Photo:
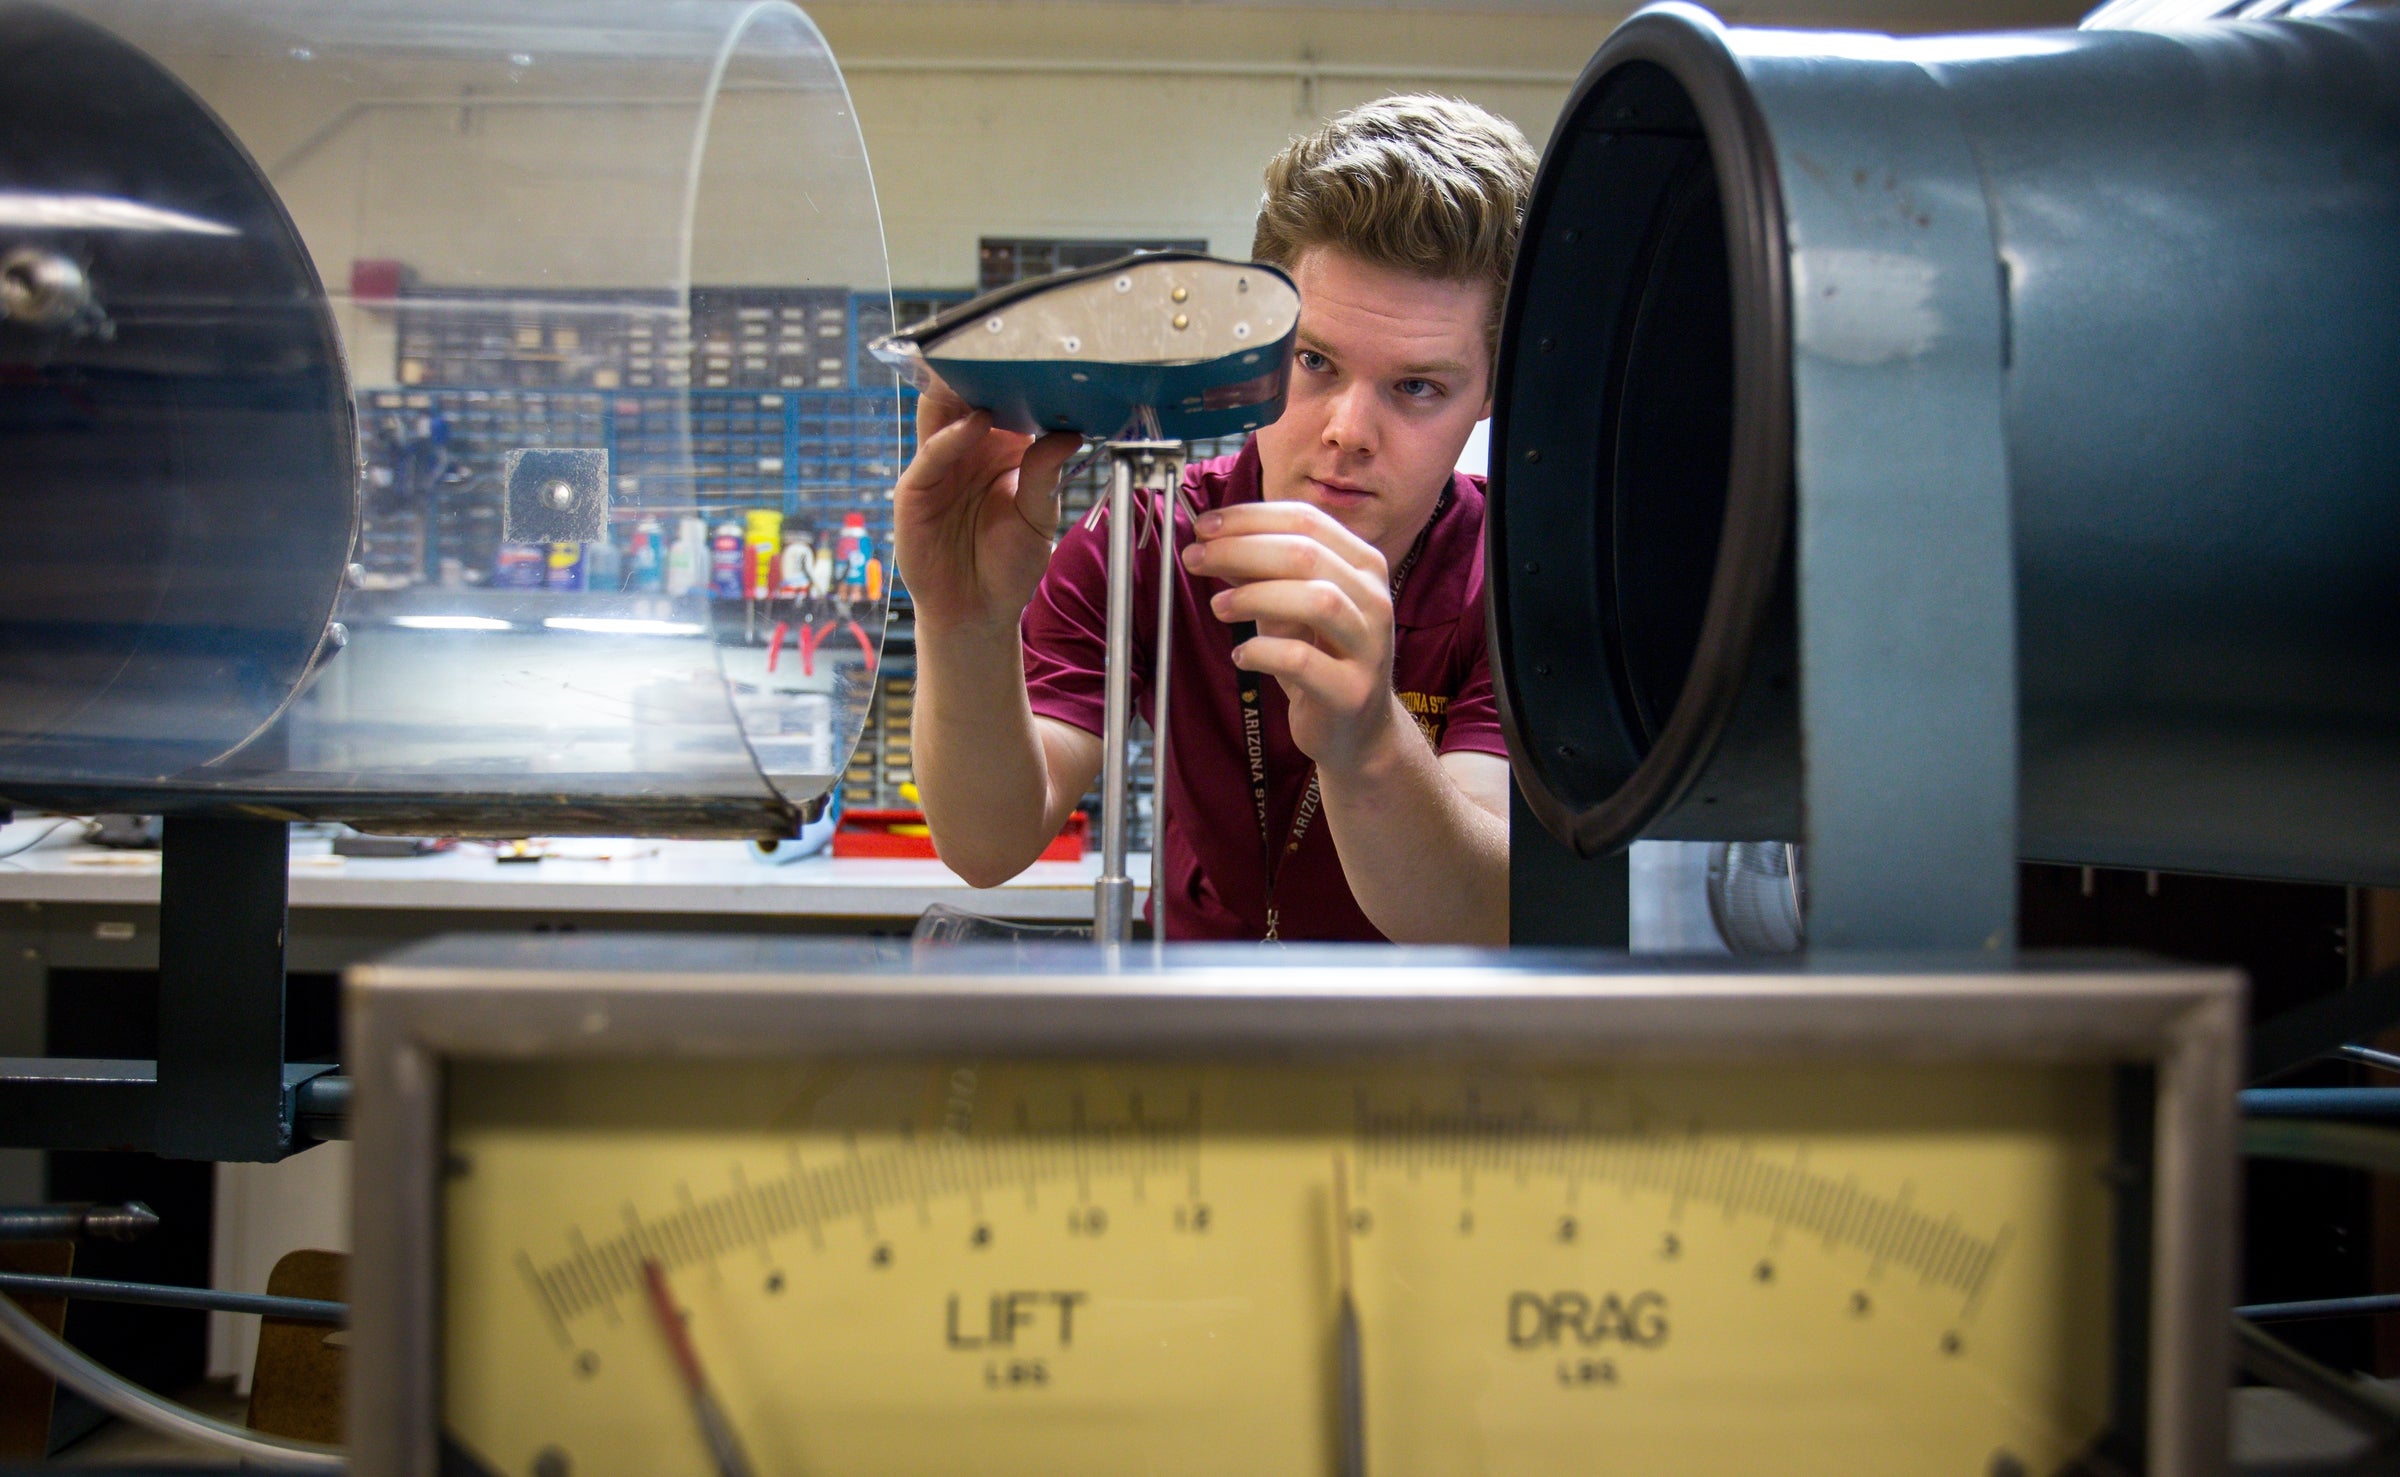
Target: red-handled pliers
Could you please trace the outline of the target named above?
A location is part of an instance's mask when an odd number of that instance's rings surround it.
[[[844,617],[839,620],[830,618],[813,626],[802,624],[797,629],[794,642],[804,676],[814,676],[814,657],[825,637],[834,631],[837,625],[845,625],[859,644],[864,655],[866,672],[872,676],[876,665],[876,653],[863,628],[854,618]],[[776,623],[770,635],[766,670],[773,673],[777,668],[781,645],[787,632],[793,629],[792,621]]]

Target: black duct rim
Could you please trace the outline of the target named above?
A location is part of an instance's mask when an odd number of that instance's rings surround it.
[[[1782,193],[1766,125],[1716,19],[1695,7],[1670,3],[1647,9],[1618,28],[1587,65],[1559,121],[1537,176],[1504,318],[1494,409],[1491,495],[1487,517],[1487,621],[1495,695],[1517,782],[1534,814],[1550,833],[1585,857],[1620,850],[1683,796],[1703,770],[1730,722],[1789,563],[1793,454],[1789,293]],[[1522,489],[1520,513],[1540,510],[1538,479],[1566,476],[1573,458],[1556,453],[1599,443],[1605,412],[1602,387],[1588,384],[1549,398],[1539,394],[1554,344],[1524,320],[1529,303],[1580,278],[1576,231],[1561,224],[1563,194],[1578,182],[1593,152],[1659,127],[1618,99],[1644,66],[1663,74],[1704,140],[1724,226],[1731,324],[1731,415],[1723,521],[1696,649],[1662,729],[1648,737],[1624,675],[1623,643],[1605,614],[1575,636],[1523,631],[1511,578],[1537,578],[1538,562],[1512,568],[1509,524],[1512,480]],[[1608,722],[1588,722],[1548,732],[1529,710],[1527,679],[1596,689]]]

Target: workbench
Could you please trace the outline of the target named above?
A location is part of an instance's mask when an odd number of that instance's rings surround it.
[[[332,855],[330,838],[306,828],[292,837],[286,960],[291,976],[324,978],[411,941],[449,933],[608,930],[671,933],[907,933],[926,908],[940,902],[988,916],[1035,922],[1089,923],[1098,854],[1073,862],[1038,862],[1001,888],[974,889],[936,860],[813,857],[779,866],[760,861],[745,842],[563,838],[538,862],[501,862],[490,845],[467,842],[447,852],[404,858],[349,858]],[[0,1056],[37,1056],[48,1050],[51,971],[134,972],[156,970],[160,853],[81,845],[82,826],[71,822],[26,851],[0,860]],[[27,1154],[0,1151],[0,1200],[37,1198]],[[54,818],[29,817],[0,828],[0,854],[41,834]],[[1136,856],[1128,871],[1146,882],[1149,859]]]

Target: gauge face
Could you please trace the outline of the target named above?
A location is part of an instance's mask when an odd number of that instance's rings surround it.
[[[495,1473],[1308,1473],[2053,1473],[2107,1426],[2113,1224],[2111,1075],[2106,1067],[1779,1067],[1473,1071],[1439,1065],[1321,1068],[948,1061],[906,1063],[453,1065],[445,1201],[443,1422],[458,1453]]]

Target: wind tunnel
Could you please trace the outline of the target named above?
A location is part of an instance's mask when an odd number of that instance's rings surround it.
[[[874,184],[839,69],[807,16],[787,3],[544,0],[356,5],[320,0],[85,1],[62,6],[0,0],[0,553],[0,805],[323,818],[441,833],[778,834],[836,782],[866,720],[890,583],[887,494],[902,444],[898,382],[850,345],[892,312]]]
[[[1991,942],[2012,926],[2014,859],[2400,884],[2400,273],[2400,14],[1919,39],[1735,29],[1673,3],[1629,19],[1586,67],[1543,160],[1507,311],[1495,408],[1489,559],[1495,668],[1519,786],[1546,829],[1587,857],[1647,839],[1810,841],[1812,935],[1832,940]]]

